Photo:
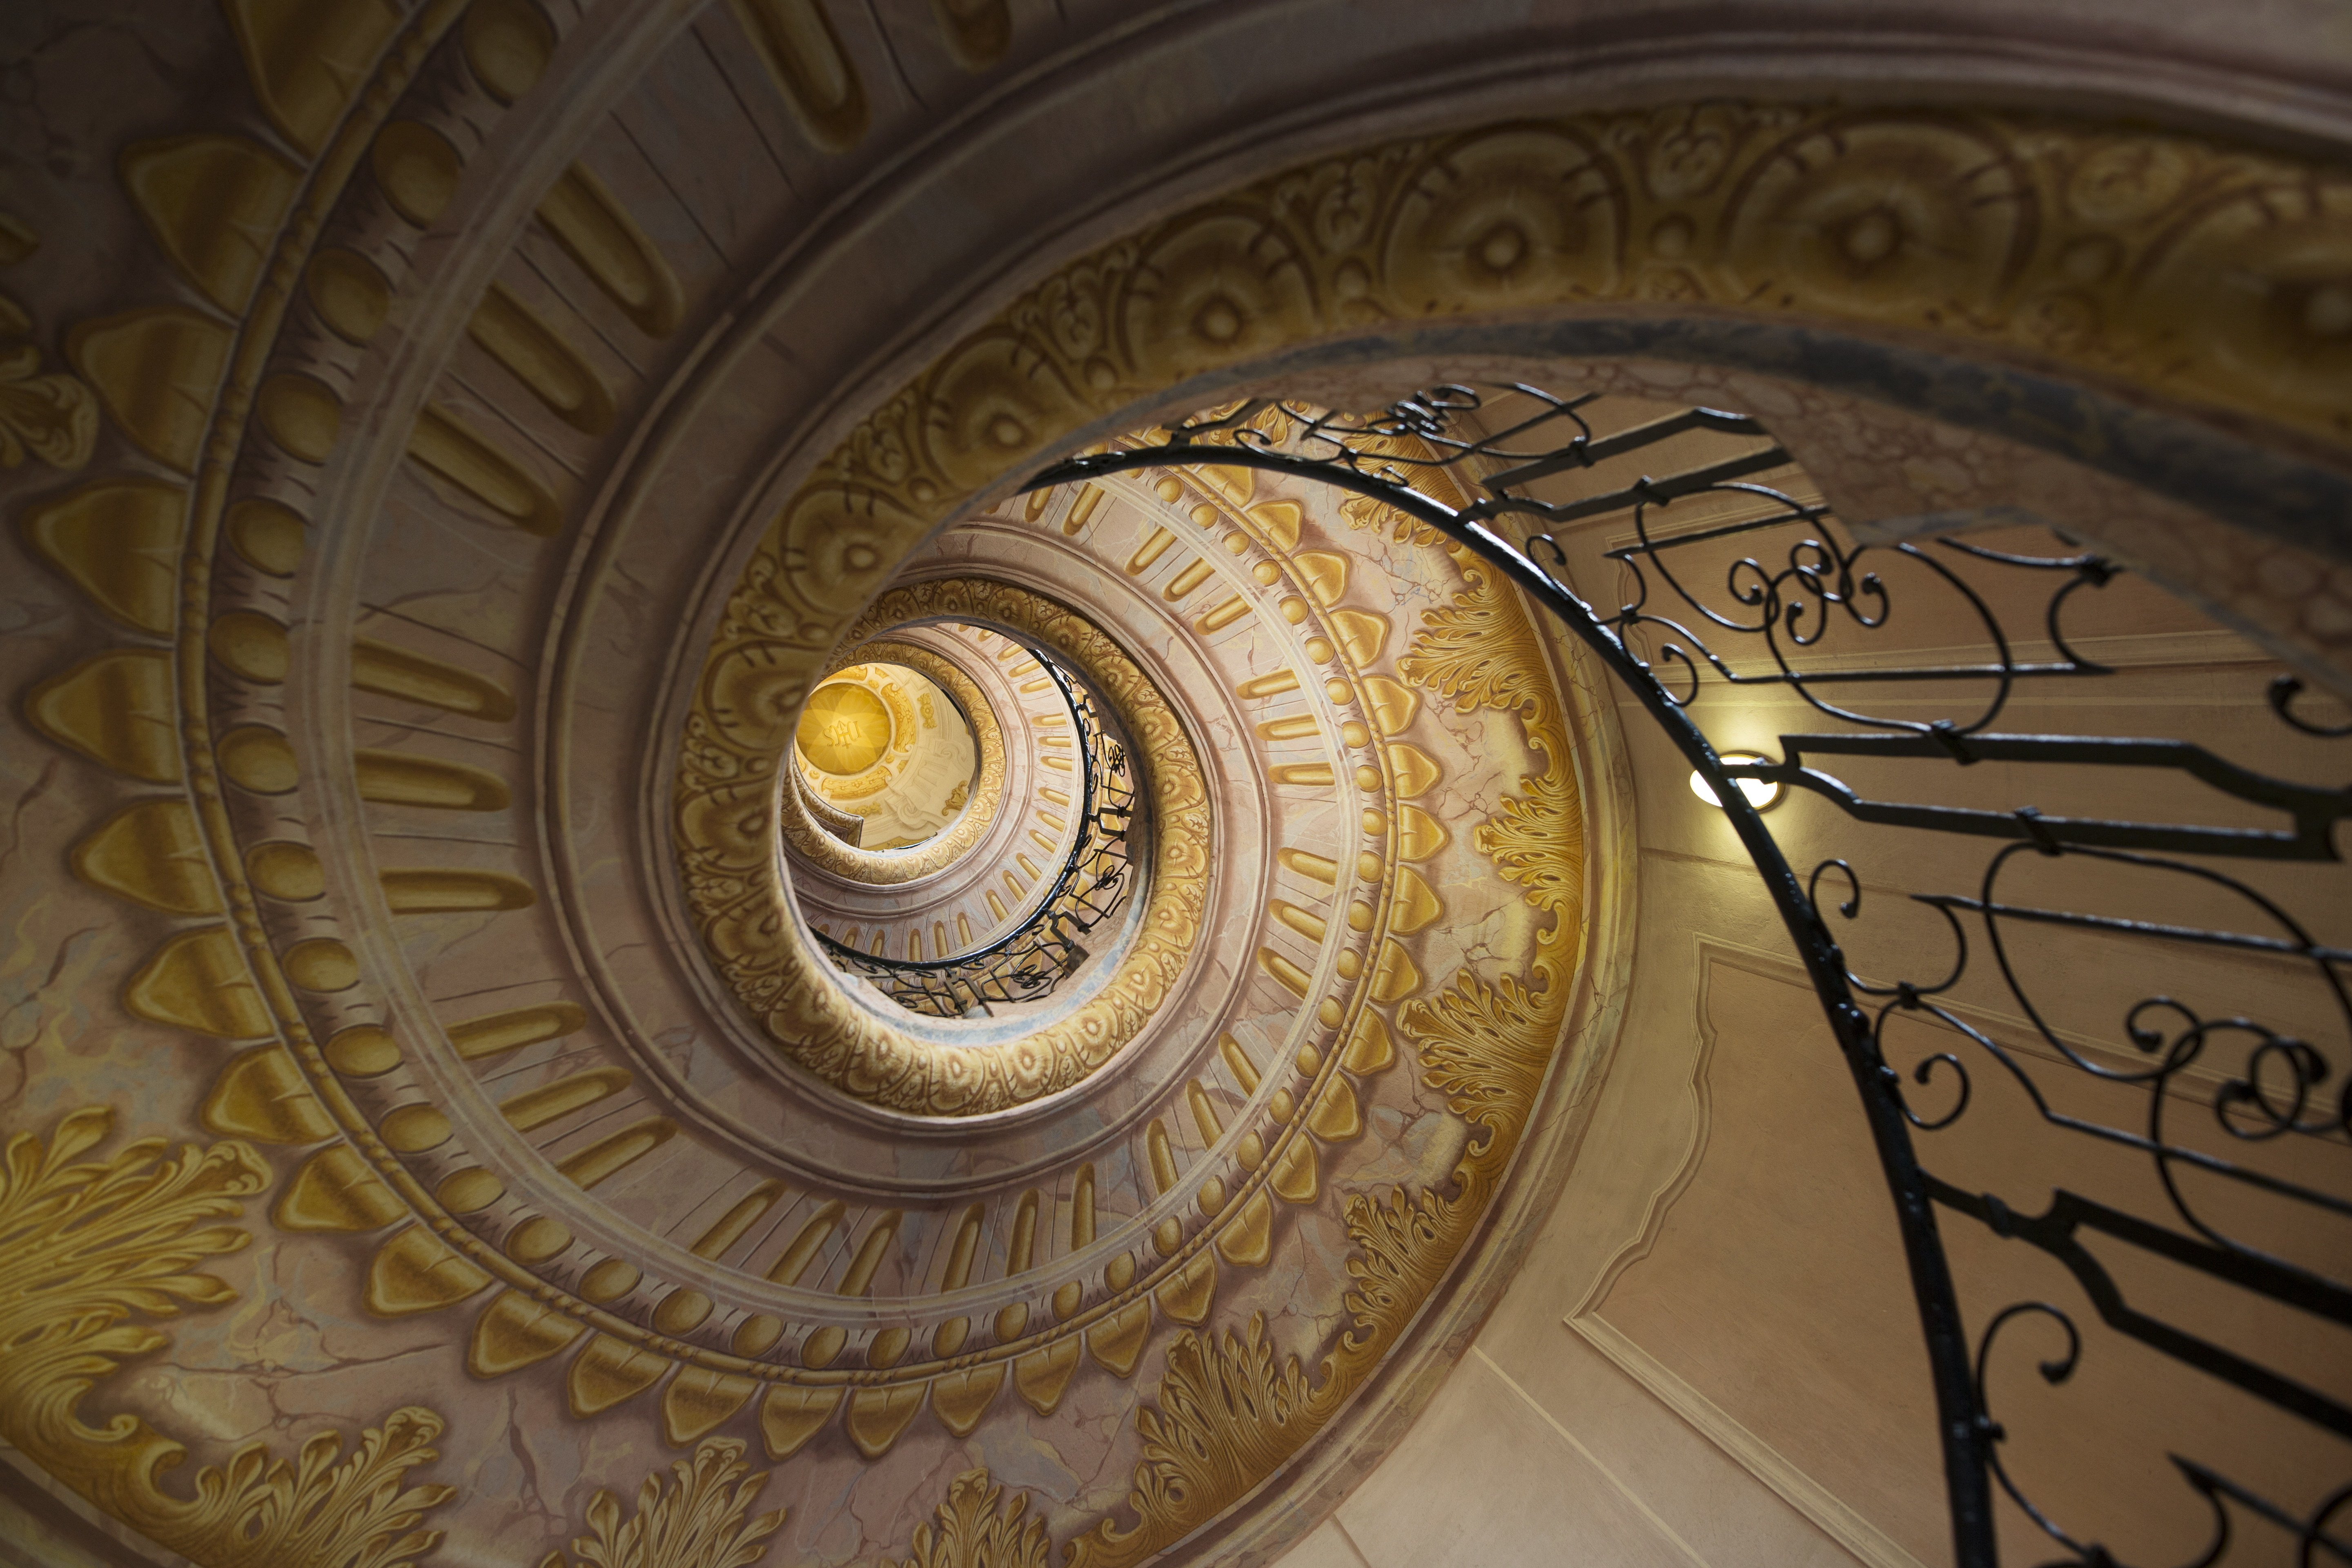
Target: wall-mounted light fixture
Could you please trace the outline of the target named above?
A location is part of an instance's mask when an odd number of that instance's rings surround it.
[[[1759,811],[1768,811],[1780,803],[1785,793],[1780,782],[1742,777],[1735,781],[1750,804]],[[1720,806],[1721,803],[1706,777],[1695,770],[1690,776],[1690,788],[1696,796],[1710,806]],[[1759,753],[1748,752],[1725,752],[1717,754],[1725,764],[1763,763],[1770,760]]]

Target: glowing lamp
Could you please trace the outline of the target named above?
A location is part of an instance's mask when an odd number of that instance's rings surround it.
[[[1780,782],[1741,777],[1735,782],[1753,807],[1760,812],[1770,809],[1781,800],[1785,790]],[[1690,776],[1690,787],[1695,795],[1709,805],[1720,807],[1721,802],[1702,773],[1694,770]],[[1745,752],[1727,752],[1718,754],[1725,764],[1760,763],[1769,760],[1759,753]]]

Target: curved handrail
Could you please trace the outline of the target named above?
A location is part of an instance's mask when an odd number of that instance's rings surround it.
[[[1954,536],[1964,527],[2050,526],[2012,508],[1880,523],[1886,543],[1857,542],[1829,527],[1830,512],[1752,479],[1790,461],[1757,420],[1699,408],[1599,440],[1579,410],[1593,400],[1507,384],[1534,412],[1496,434],[1475,426],[1488,395],[1464,384],[1427,389],[1368,419],[1264,397],[1166,427],[1163,439],[1066,459],[1033,478],[1030,490],[1136,469],[1212,463],[1283,472],[1365,495],[1465,547],[1557,618],[1613,671],[1711,790],[1759,871],[1800,954],[1857,1091],[1895,1207],[1929,1357],[1958,1563],[1990,1568],[1999,1561],[1991,1503],[1996,1485],[2082,1564],[2116,1568],[2119,1559],[2038,1508],[2006,1468],[1986,1371],[2002,1326],[2020,1316],[2055,1319],[2070,1348],[2040,1370],[2055,1385],[2085,1352],[2074,1320],[2044,1301],[2012,1304],[1972,1341],[1960,1312],[1937,1212],[2044,1252],[2070,1270],[2106,1327],[2336,1436],[2352,1436],[2352,1398],[2274,1364],[2274,1346],[2231,1347],[2210,1337],[2210,1313],[2179,1323],[2135,1300],[2079,1237],[2086,1231],[2266,1301],[2352,1325],[2352,1277],[2274,1256],[2208,1209],[2213,1183],[2293,1205],[2317,1224],[2352,1216],[2352,1194],[2211,1149],[2294,1140],[2352,1142],[2352,1076],[2309,1041],[2256,1016],[2208,1016],[2171,994],[2147,996],[2128,1011],[2119,1040],[2089,1056],[2051,1022],[2010,951],[2028,932],[2258,952],[2306,967],[2352,1038],[2352,951],[2326,945],[2281,904],[2204,860],[2335,861],[2335,827],[2352,815],[2352,788],[2299,784],[2231,763],[2194,740],[1997,733],[2020,683],[2112,675],[2069,643],[2063,612],[2123,569],[2067,540],[2038,554],[1988,549]],[[1954,952],[1926,954],[1921,977],[1874,984],[1852,970],[1820,900],[1824,872],[1841,873],[1840,918],[1858,920],[1864,882],[1844,859],[1825,860],[1801,879],[1738,779],[1803,788],[1859,824],[1998,841],[1974,889],[1911,896],[1937,912]],[[1945,1181],[1924,1167],[1914,1136],[1948,1137],[1971,1105],[1969,1059],[2021,1086],[2045,1127],[2147,1162],[2173,1212],[2161,1225],[2062,1188],[2026,1207]],[[2065,766],[2166,770],[2289,825],[2252,830],[2178,820],[2125,820],[1870,799],[1822,767],[1838,755],[1965,767],[1995,761],[2021,782]],[[2201,924],[2162,924],[2000,896],[2018,867],[2071,861],[2164,878],[2207,899],[2215,912]],[[2352,1484],[2310,1507],[2176,1455],[2183,1479],[2215,1510],[2220,1531],[2194,1563],[2210,1563],[2230,1534],[2223,1501],[2286,1532],[2302,1563],[2352,1558],[2336,1516],[2352,1509]],[[1705,681],[1790,691],[1844,731],[1780,736],[1782,757],[1727,763],[1690,709]],[[1815,650],[1832,626],[1874,634],[1913,585],[1950,596],[1981,627],[1985,657],[1960,664],[1893,649],[1832,661]],[[1549,503],[1515,489],[1698,428],[1765,443],[1729,458],[1575,500]],[[1635,542],[1601,552],[1631,576],[1621,605],[1605,611],[1570,587],[1561,524],[1631,511]],[[2025,1020],[2032,1056],[1996,1040],[1944,1003],[1969,967],[1970,919]],[[2143,1126],[2079,1115],[2037,1080],[2052,1063],[2144,1099]],[[1920,1056],[1907,1081],[1945,1098],[1938,1112],[1915,1110],[1885,1037],[1895,1016],[1940,1024],[1953,1047]],[[1732,498],[1764,515],[1661,535],[1653,513],[1701,494]],[[1701,593],[1690,547],[1748,541],[1800,529],[1784,552],[1739,553],[1719,589]],[[2028,662],[1994,608],[2010,589],[2045,584],[2035,629],[2055,657]],[[2282,676],[2268,693],[2279,720],[2313,738],[2352,734],[2289,710],[2301,682]],[[1455,510],[1414,487],[1429,472],[1450,471],[1470,502]],[[2220,1131],[2174,1129],[2186,1106],[2210,1110]],[[1957,687],[1976,689],[1931,720],[1918,710]]]

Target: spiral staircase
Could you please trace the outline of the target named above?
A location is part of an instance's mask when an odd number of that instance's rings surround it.
[[[1097,5],[1083,0],[57,0],[0,20],[0,658],[11,700],[0,764],[0,1563],[53,1568],[1109,1568],[1109,1564],[2352,1563],[2351,908],[2338,858],[2352,657],[2352,35],[2326,5],[2151,16],[2140,5]]]

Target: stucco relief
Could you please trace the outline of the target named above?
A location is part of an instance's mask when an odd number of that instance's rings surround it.
[[[1028,1240],[1057,1226],[1070,1245],[984,1307],[951,1311],[1022,1232],[1016,1196],[987,1252],[958,1210],[843,1202],[751,1171],[703,1209],[666,1213],[661,1162],[718,1145],[710,1120],[670,1115],[672,1087],[601,1051],[606,1006],[553,988],[442,1026],[401,1029],[379,1001],[387,957],[478,975],[525,949],[485,936],[546,915],[554,885],[515,845],[536,842],[517,715],[536,710],[534,596],[587,488],[533,445],[589,467],[620,378],[594,334],[502,281],[482,295],[465,352],[512,375],[517,412],[446,386],[406,428],[392,433],[349,415],[466,165],[546,64],[562,31],[529,6],[330,5],[289,45],[283,16],[230,13],[252,93],[281,143],[213,132],[140,146],[121,164],[127,201],[146,219],[178,290],[79,322],[67,338],[73,376],[1,384],[40,400],[26,450],[67,467],[89,447],[75,386],[103,405],[102,473],[24,508],[20,531],[58,584],[79,598],[75,638],[22,686],[20,710],[87,815],[59,856],[58,895],[106,912],[97,954],[58,963],[73,1005],[131,1022],[50,1077],[35,1136],[10,1145],[10,1200],[68,1211],[83,1189],[166,1205],[173,1182],[213,1184],[125,1234],[152,1283],[42,1333],[100,1331],[109,1344],[17,1366],[10,1440],[97,1507],[172,1549],[225,1562],[221,1520],[326,1521],[270,1560],[392,1563],[440,1532],[470,1562],[512,1546],[517,1522],[614,1561],[707,1525],[697,1567],[770,1549],[812,1510],[752,1513],[748,1445],[800,1458],[793,1485],[869,1473],[897,1498],[966,1441],[1051,1448],[1052,1419],[1128,1442],[1122,1384],[1160,1373],[1132,1447],[1133,1486],[1001,1495],[967,1468],[912,1549],[927,1568],[947,1559],[951,1530],[1038,1556],[1036,1521],[1097,1563],[1141,1560],[1240,1501],[1293,1459],[1390,1355],[1494,1202],[1542,1090],[1584,931],[1558,683],[1509,595],[1473,574],[1458,596],[1413,620],[1344,584],[1349,552],[1226,496],[1186,493],[1272,567],[1322,644],[1346,764],[1303,758],[1286,786],[1328,790],[1369,871],[1339,855],[1328,885],[1362,895],[1366,931],[1335,900],[1310,961],[1258,959],[1266,995],[1327,1034],[1281,1038],[1204,1115],[1181,1088],[1134,1119],[1201,1122],[1198,1166],[1134,1236],[1058,1195]],[[720,640],[738,658],[702,688],[748,735],[785,725],[858,605],[934,524],[1088,424],[1147,402],[1182,379],[1370,323],[1643,301],[1891,326],[1988,351],[2013,351],[2336,440],[2342,196],[2334,174],[2185,139],[1959,114],[1727,104],[1491,129],[1321,162],[1158,225],[1063,269],[868,419],[782,512]],[[174,1353],[228,1380],[244,1374],[204,1261],[252,1232],[229,1226],[240,1204],[268,1198],[272,1254],[298,1275],[306,1258],[346,1289],[350,1318],[430,1360],[471,1452],[509,1426],[551,1433],[549,1486],[593,1501],[528,1507],[487,1481],[449,1492],[409,1471],[459,1473],[433,1446],[453,1416],[381,1399],[345,1459],[321,1418],[296,1462],[125,1415],[96,1457],[69,1416],[93,1380],[122,1390],[111,1360],[159,1348],[131,1320],[182,1311]],[[633,351],[679,332],[700,284],[584,162],[543,193],[531,243]],[[307,621],[315,574],[352,572],[344,530],[373,525],[312,510],[328,467],[380,450],[408,484],[392,524],[455,521],[491,565],[412,558],[414,580],[444,595],[430,650],[388,616]],[[143,1124],[203,1128],[215,1142],[173,1163],[147,1146],[80,1166],[103,1129],[70,1096],[135,1105]],[[828,145],[853,141],[867,122],[856,78],[803,71],[783,90],[798,121]],[[1455,848],[1512,885],[1475,957],[1433,910],[1475,880]],[[383,820],[467,824],[429,864],[384,862],[357,839]],[[217,1518],[158,1483],[166,1449],[212,1447]],[[2259,284],[2221,311],[2186,308],[2181,284],[2219,267]],[[1269,1263],[1332,1287],[1285,1319]],[[356,700],[373,737],[339,752],[317,743]],[[378,816],[339,819],[313,793],[331,785]],[[1431,758],[1486,756],[1477,789]],[[1434,551],[1417,582],[1454,594]],[[1205,826],[1179,868],[1205,873]]]

